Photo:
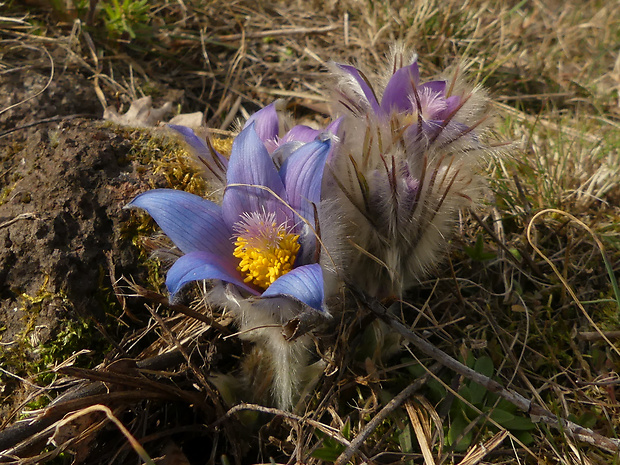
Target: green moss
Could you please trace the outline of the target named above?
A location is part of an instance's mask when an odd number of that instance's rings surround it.
[[[96,322],[74,317],[70,311],[72,303],[63,292],[51,292],[47,276],[38,291],[32,295],[25,293],[19,295],[20,309],[23,313],[23,328],[10,344],[0,345],[0,365],[14,376],[1,376],[9,388],[7,392],[11,392],[20,385],[17,377],[27,379],[35,385],[46,386],[53,382],[58,375],[51,370],[81,351],[89,351],[75,358],[73,366],[91,368],[103,361],[105,354],[110,352],[111,346],[98,329]],[[69,316],[58,321],[56,328],[45,342],[41,344],[36,332],[37,321],[41,310],[50,305],[66,307]],[[120,315],[120,310],[115,302],[115,297],[109,285],[105,285],[105,280],[101,279],[99,290],[96,297],[109,315],[116,317]],[[48,393],[35,399],[25,407],[30,410],[36,410],[48,404],[51,399]],[[112,333],[120,324],[117,318],[109,318],[102,326],[107,332]],[[0,341],[2,338],[1,332],[7,328],[0,328]],[[3,402],[10,400],[9,396]]]

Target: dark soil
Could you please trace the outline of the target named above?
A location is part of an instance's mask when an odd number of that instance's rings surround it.
[[[33,361],[39,356],[36,349],[54,338],[60,327],[68,321],[89,321],[103,327],[110,302],[114,300],[106,255],[110,254],[116,276],[134,276],[138,280],[145,276],[138,267],[138,251],[122,233],[123,225],[131,213],[122,209],[137,193],[164,182],[153,177],[148,170],[138,170],[128,156],[132,144],[120,132],[96,119],[102,111],[91,85],[81,74],[58,75],[47,90],[39,96],[0,115],[0,343],[0,365],[9,372],[24,377],[30,374],[23,361]],[[0,111],[37,93],[47,82],[47,75],[29,71],[0,81]],[[0,426],[19,398],[17,379],[0,372]],[[92,115],[92,119],[76,118],[76,114]],[[49,118],[55,119],[50,123],[36,123]]]

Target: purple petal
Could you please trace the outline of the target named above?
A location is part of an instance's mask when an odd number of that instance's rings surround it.
[[[327,132],[334,135],[334,136],[338,136],[338,134],[341,124],[343,120],[343,117],[340,117],[333,121],[326,127],[325,132]]]
[[[225,256],[232,255],[233,245],[230,239],[232,232],[225,226],[220,206],[200,197],[180,190],[164,189],[158,189],[145,192],[137,196],[127,207],[138,207],[147,211],[153,218],[164,232],[184,254],[199,251],[204,251]]]
[[[279,121],[276,109],[276,102],[274,102],[251,115],[244,126],[244,130],[254,124],[255,130],[259,138],[264,142],[275,140],[279,134]]]
[[[328,153],[327,163],[331,163],[332,159],[337,151],[338,144],[344,139],[344,134],[340,132],[340,128],[344,117],[340,117],[331,123],[326,127],[325,132],[337,136],[333,140],[329,154]]]
[[[298,267],[274,281],[262,295],[262,297],[277,297],[284,296],[292,298],[320,311],[325,311],[323,307],[324,299],[324,290],[322,269],[318,263],[309,265]]]
[[[283,223],[293,218],[293,214],[282,202],[287,200],[284,186],[272,160],[264,145],[258,136],[252,124],[238,135],[233,143],[232,151],[227,172],[227,185],[222,202],[223,220],[231,227],[238,221],[243,213],[262,212],[275,213],[278,222]],[[248,187],[244,185],[255,185],[268,187],[272,192],[256,187]],[[281,199],[275,198],[274,193]]]
[[[320,131],[314,129],[305,125],[296,125],[280,139],[275,150],[269,150],[273,160],[276,166],[281,166],[284,162],[291,154],[305,143],[312,142],[318,135]]]
[[[301,125],[296,126],[289,131],[280,141],[280,146],[271,154],[273,159],[277,166],[281,166],[288,157],[304,143],[311,142],[318,138],[323,138],[322,134],[327,134],[337,135],[343,119],[344,118],[340,117],[328,125],[323,131],[313,129],[307,126]],[[331,153],[335,149],[332,144]]]
[[[381,110],[378,101],[374,92],[372,88],[366,78],[362,75],[358,69],[350,65],[346,65],[338,64],[338,67],[350,74],[357,82],[366,98],[372,109],[376,114],[380,114]]]
[[[289,156],[298,149],[304,145],[304,142],[296,141],[290,141],[280,145],[272,152],[270,154],[274,163],[276,167],[281,167]]]
[[[458,96],[451,96],[445,99],[446,107],[444,110],[437,115],[437,119],[445,119],[454,112],[455,112],[461,103],[461,98]]]
[[[446,124],[445,120],[429,120],[422,123],[422,133],[418,133],[418,125],[414,123],[404,132],[404,138],[409,147],[408,150],[411,153],[420,153],[428,148],[430,143],[444,144],[453,142],[465,137],[467,141],[477,145],[478,139],[475,133],[469,130],[469,127],[459,122],[451,121]]]
[[[195,135],[194,131],[190,128],[178,125],[168,124],[167,126],[182,135],[186,143],[191,147],[202,162],[209,165],[213,162],[213,154],[203,139]],[[215,153],[219,161],[223,166],[225,170],[229,162],[223,155],[214,150]]]
[[[430,92],[444,96],[447,83],[443,80],[439,80],[435,81],[430,81],[420,85],[418,88],[418,93],[423,93],[427,88],[426,92]]]
[[[331,144],[329,139],[325,141],[318,140],[304,145],[291,154],[285,161],[280,170],[280,175],[283,180],[290,206],[294,209],[313,226],[315,218],[313,204],[319,204],[321,197],[321,188],[324,169]]]
[[[281,140],[282,144],[287,142],[296,141],[304,142],[304,143],[313,141],[316,138],[320,131],[314,129],[308,126],[304,125],[297,125],[292,128]]]
[[[386,112],[395,111],[407,112],[412,110],[412,99],[414,99],[414,85],[417,85],[419,81],[419,69],[416,61],[412,65],[406,66],[397,70],[390,79],[384,91],[381,103],[382,110]]]
[[[259,295],[259,292],[249,286],[244,282],[236,268],[235,260],[232,254],[226,257],[224,257],[206,252],[199,251],[185,254],[177,260],[167,273],[166,285],[172,297],[176,295],[181,288],[188,283],[199,280],[207,280],[216,279],[231,283],[255,295]]]

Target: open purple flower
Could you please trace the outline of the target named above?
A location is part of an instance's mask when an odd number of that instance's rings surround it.
[[[329,140],[316,139],[302,145],[291,153],[278,171],[257,130],[257,123],[250,123],[234,140],[230,157],[226,164],[226,186],[221,206],[198,196],[178,190],[160,189],[146,192],[137,196],[128,206],[145,209],[180,250],[184,253],[168,271],[166,284],[173,297],[185,284],[199,280],[217,280],[233,284],[247,295],[263,298],[287,297],[293,299],[319,311],[323,311],[324,296],[322,270],[315,258],[316,246],[314,205],[320,201],[322,176],[330,147]],[[192,135],[183,133],[191,145]]]

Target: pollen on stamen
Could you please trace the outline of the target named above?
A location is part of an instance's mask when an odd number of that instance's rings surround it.
[[[244,282],[253,284],[263,289],[268,288],[276,279],[292,270],[300,246],[298,242],[299,235],[290,233],[286,223],[277,224],[275,213],[257,212],[243,214],[242,219],[234,225],[233,229],[235,233],[235,248],[232,255],[241,260],[237,268],[244,277]]]

